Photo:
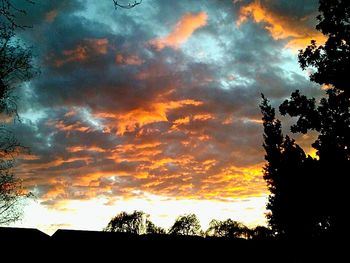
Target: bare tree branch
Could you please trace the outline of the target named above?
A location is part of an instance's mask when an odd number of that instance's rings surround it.
[[[127,9],[131,9],[138,5],[142,3],[142,0],[138,1],[135,0],[134,3],[122,4],[120,4],[117,0],[113,0],[115,8],[117,9],[118,7],[120,8]]]
[[[16,18],[18,14],[25,15],[27,14],[26,11],[20,8],[13,4],[14,0],[0,0],[0,9],[1,27],[5,27],[4,22],[10,27],[14,28],[19,28],[24,29],[30,27],[30,26],[25,25],[21,25],[16,22]],[[24,2],[30,3],[31,4],[36,3],[32,0],[21,0]]]
[[[13,95],[12,91],[24,82],[30,80],[34,75],[36,71],[33,63],[31,49],[26,46],[16,35],[16,29],[24,29],[28,27],[19,23],[16,19],[23,15],[26,15],[26,11],[22,9],[22,4],[27,3],[34,4],[33,0],[20,0],[23,2],[12,0],[0,0],[0,114],[11,118],[14,116],[19,119],[17,112],[17,97]],[[16,138],[12,130],[8,128],[8,123],[0,121],[0,224],[8,224],[16,221],[21,218],[26,199],[33,195],[29,192],[25,191],[22,185],[22,180],[18,179],[13,173],[13,169],[15,165],[15,160],[18,155],[22,153],[25,149]]]

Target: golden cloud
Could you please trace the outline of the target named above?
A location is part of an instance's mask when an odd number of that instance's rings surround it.
[[[206,25],[207,25],[207,21],[208,17],[207,13],[201,12],[197,14],[188,13],[183,16],[177,23],[173,31],[168,35],[164,37],[156,39],[150,41],[150,44],[158,50],[160,50],[166,47],[179,48],[183,43],[187,41],[196,30]]]
[[[100,147],[94,146],[90,147],[84,146],[70,146],[72,147],[67,147],[66,150],[68,152],[73,153],[85,151],[101,153],[104,152],[106,152],[106,150]]]
[[[203,103],[199,101],[193,100],[179,100],[181,101],[155,102],[154,102],[149,105],[140,108],[134,109],[122,114],[118,114],[102,112],[96,113],[95,117],[101,118],[106,117],[114,119],[116,123],[110,125],[115,125],[117,128],[117,134],[122,135],[127,132],[133,132],[138,127],[153,123],[159,122],[168,121],[167,114],[170,110],[177,109],[181,108],[187,105],[196,106],[202,105]]]
[[[326,39],[324,35],[318,31],[310,29],[305,23],[308,17],[300,18],[295,18],[281,15],[274,12],[270,10],[262,4],[260,0],[255,0],[255,1],[245,6],[241,7],[238,18],[236,24],[238,27],[248,20],[248,18],[252,18],[256,23],[263,23],[265,28],[271,35],[275,40],[288,39],[288,44],[287,42],[286,47],[294,50],[298,50],[304,48],[309,44],[311,40],[315,40],[320,44],[324,43]]]

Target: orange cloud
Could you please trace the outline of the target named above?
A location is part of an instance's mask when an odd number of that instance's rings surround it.
[[[89,58],[95,55],[104,55],[107,53],[108,49],[108,39],[104,38],[100,39],[84,39],[81,44],[80,44],[76,47],[73,49],[67,50],[63,50],[62,53],[62,58],[60,58],[54,61],[54,65],[57,67],[61,67],[63,65],[67,63],[76,62],[80,62],[85,61]]]
[[[53,167],[57,167],[63,165],[63,164],[67,164],[79,161],[82,161],[86,163],[87,164],[91,163],[92,160],[93,159],[87,156],[82,156],[84,157],[73,157],[64,159],[62,158],[58,158],[53,160],[49,162],[43,163],[34,164],[30,165],[29,163],[27,164],[22,164],[20,168],[24,170],[27,169],[28,169],[28,171],[30,166],[30,170],[43,170],[49,169]],[[39,160],[38,158],[35,158],[34,161]]]
[[[277,40],[284,39],[288,39],[288,44],[287,42],[286,47],[294,50],[298,50],[304,48],[309,44],[312,39],[316,40],[319,43],[324,43],[326,39],[323,34],[315,30],[310,30],[310,28],[304,23],[307,18],[302,18],[300,19],[284,16],[273,12],[263,5],[260,0],[256,0],[248,5],[242,7],[239,12],[239,16],[236,22],[238,27],[243,23],[247,21],[250,17],[257,23],[264,23],[265,29],[269,31],[273,39]]]
[[[197,29],[207,25],[208,16],[205,12],[201,12],[197,14],[187,13],[179,20],[174,29],[170,34],[164,37],[156,39],[150,41],[150,44],[158,50],[160,50],[166,47],[179,48],[183,43],[187,41],[187,40]]]
[[[100,147],[94,146],[90,147],[84,146],[73,146],[71,147],[67,147],[66,150],[68,152],[73,153],[85,151],[93,152],[97,152],[101,153],[106,152],[106,150]]]
[[[194,121],[204,121],[212,119],[214,119],[214,116],[211,114],[196,114],[198,115],[194,115],[193,118]]]
[[[151,143],[147,143],[135,144],[127,144],[119,145],[114,149],[113,149],[109,155],[109,158],[113,160],[117,163],[124,162],[150,162],[154,157],[162,152],[160,148],[161,144],[160,142]],[[135,170],[139,171],[144,170],[144,165],[142,165]]]
[[[179,100],[181,101],[158,102],[154,102],[146,107],[132,110],[123,114],[116,114],[101,112],[94,115],[99,118],[104,117],[108,117],[116,120],[117,134],[122,135],[126,132],[130,132],[135,131],[136,127],[141,127],[148,124],[165,121],[168,121],[167,117],[167,113],[171,110],[176,109],[183,107],[187,105],[198,106],[203,104],[202,102],[193,100]]]
[[[67,124],[63,122],[65,121],[60,120],[58,121],[51,121],[47,122],[47,125],[52,126],[62,131],[68,132],[75,131],[83,132],[87,132],[91,130],[90,127],[84,126],[82,123],[78,122],[77,122],[73,124]]]
[[[145,61],[141,59],[141,58],[136,55],[132,55],[128,56],[120,54],[117,54],[115,58],[115,63],[119,65],[121,64],[124,65],[142,65]]]
[[[173,121],[173,125],[172,125],[171,129],[177,130],[181,127],[179,126],[190,124],[191,121],[206,121],[212,119],[214,119],[214,116],[210,114],[195,114],[197,115],[182,117],[184,118],[175,119],[177,120]]]
[[[177,127],[181,125],[185,125],[190,123],[190,119],[187,115],[187,117],[181,118],[174,121],[173,124],[172,129],[177,129]]]

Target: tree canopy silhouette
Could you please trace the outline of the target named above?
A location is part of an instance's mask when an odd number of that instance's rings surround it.
[[[311,76],[311,80],[321,84],[332,85],[337,89],[345,92],[349,94],[350,91],[348,74],[350,66],[350,11],[350,2],[347,0],[337,0],[333,1],[325,0],[320,0],[319,11],[320,13],[317,18],[319,22],[316,28],[329,38],[324,45],[317,46],[317,42],[313,40],[309,46],[305,50],[301,50],[299,54],[299,61],[302,68],[304,69],[310,66],[315,68],[316,70]]]
[[[201,228],[200,223],[196,215],[194,214],[189,214],[187,215],[183,215],[178,217],[171,228],[169,230],[169,234],[180,235],[200,235],[201,233]]]
[[[318,182],[318,178],[315,174],[316,162],[312,157],[306,155],[303,149],[292,139],[288,136],[283,137],[281,129],[281,122],[275,116],[275,112],[267,100],[263,95],[263,100],[260,106],[263,115],[264,137],[264,146],[266,153],[265,158],[267,162],[264,168],[264,176],[271,194],[268,201],[267,208],[270,212],[267,216],[270,226],[275,235],[282,237],[292,238],[309,237],[314,236],[319,230],[320,218],[318,215],[319,200],[315,197],[315,193],[319,190],[313,190]]]
[[[317,236],[325,234],[341,235],[343,228],[347,223],[345,213],[349,198],[347,194],[347,186],[349,182],[348,173],[350,169],[350,106],[349,91],[350,81],[347,75],[350,64],[350,2],[345,0],[330,1],[320,0],[319,10],[320,14],[317,18],[319,22],[316,28],[328,37],[325,45],[317,46],[315,40],[304,50],[299,52],[299,64],[304,69],[310,67],[315,70],[310,77],[311,81],[328,85],[326,95],[318,104],[314,98],[309,99],[298,90],[292,93],[290,99],[284,101],[279,108],[281,114],[297,118],[296,124],[292,125],[291,133],[306,133],[311,130],[318,131],[318,137],[311,147],[316,148],[317,159],[307,157],[302,149],[292,140],[288,137],[282,139],[280,122],[275,119],[275,112],[264,97],[261,106],[264,125],[264,145],[267,163],[264,170],[264,177],[271,192],[267,208],[272,212],[268,216],[269,224],[276,233],[291,237],[297,233],[310,236]]]
[[[148,219],[146,219],[146,234],[166,234],[166,230],[161,227],[156,226],[153,222]]]
[[[270,239],[274,237],[272,232],[271,229],[264,226],[256,226],[256,227],[250,230],[250,234],[249,238],[252,239],[261,240],[265,240]]]
[[[162,228],[157,226],[149,220],[149,215],[141,211],[135,211],[132,213],[128,213],[123,211],[116,216],[111,219],[104,231],[111,232],[119,232],[135,234],[164,234],[167,232]]]
[[[350,64],[350,2],[345,0],[331,1],[320,0],[318,23],[316,28],[328,37],[326,44],[317,47],[314,41],[304,50],[299,52],[299,62],[303,69],[310,66],[316,68],[310,79],[320,84],[328,84],[329,88],[326,93],[326,97],[321,99],[317,106],[314,99],[308,99],[297,91],[281,105],[280,110],[283,115],[288,114],[293,117],[297,117],[298,121],[291,131],[306,133],[310,130],[316,130],[320,134],[312,146],[316,149],[319,160],[315,169],[318,173],[318,181],[316,185],[318,190],[315,194],[319,197],[320,202],[318,211],[323,231],[327,231],[337,235],[341,235],[342,229],[346,224],[345,208],[350,200],[347,194],[347,186],[349,182],[348,173],[350,168],[350,82],[348,75]]]
[[[148,215],[141,211],[135,211],[132,213],[122,212],[120,213],[116,216],[111,219],[104,231],[115,232],[120,232],[136,234],[142,234],[146,232],[146,218]]]
[[[228,219],[224,221],[214,219],[210,222],[208,230],[206,231],[206,235],[211,236],[217,237],[238,238],[245,237],[249,236],[249,229],[241,223],[231,220],[233,219]]]

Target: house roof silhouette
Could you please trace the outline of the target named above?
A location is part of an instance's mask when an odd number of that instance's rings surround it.
[[[4,227],[0,227],[0,243],[7,241],[7,242],[15,240],[17,242],[27,242],[34,241],[38,242],[42,241],[43,242],[47,242],[50,238],[50,236],[41,231],[37,229],[29,228]]]

